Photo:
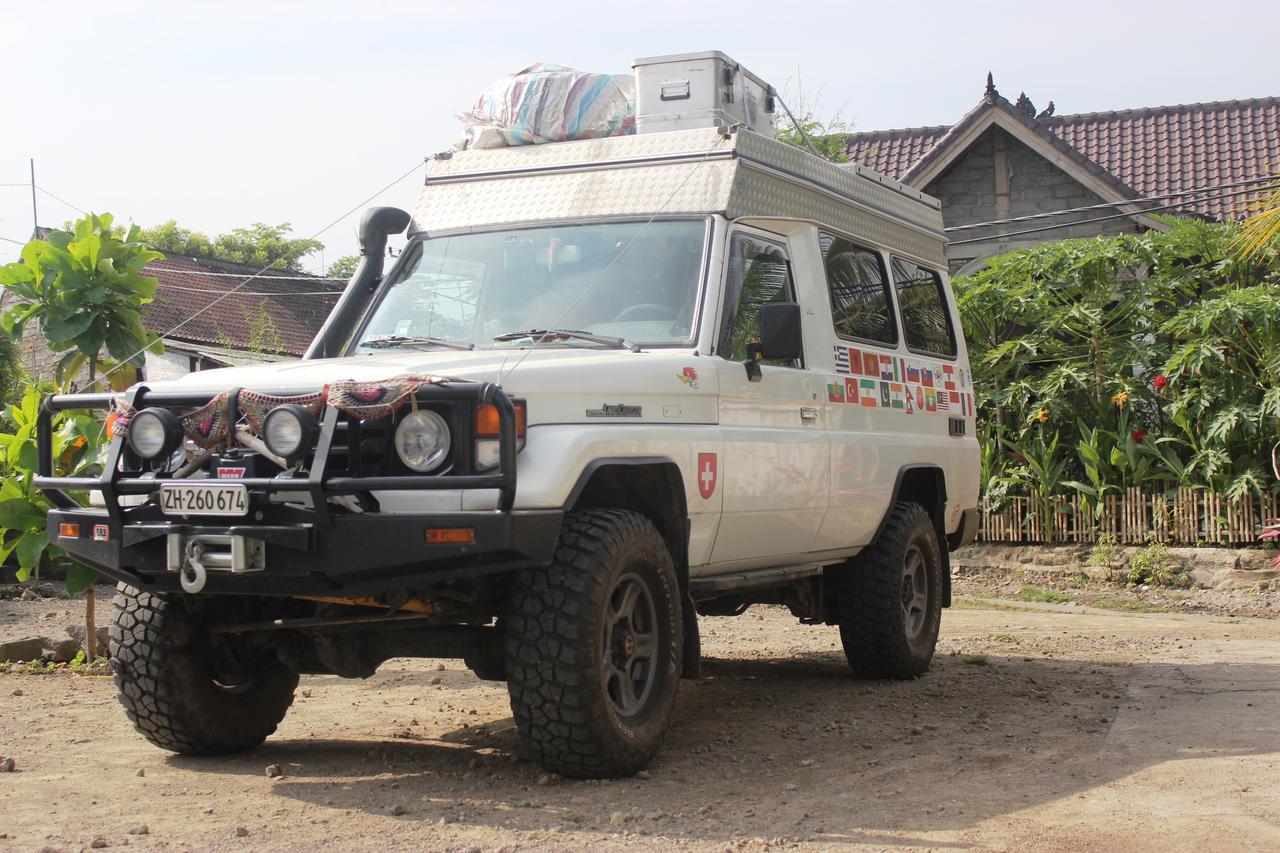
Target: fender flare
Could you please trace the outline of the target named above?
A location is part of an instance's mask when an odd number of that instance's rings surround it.
[[[948,536],[946,532],[944,512],[947,500],[945,474],[941,466],[925,463],[913,463],[901,467],[896,474],[891,496],[873,536],[867,547],[875,544],[881,536],[888,521],[889,514],[902,496],[904,482],[911,473],[917,471],[937,472],[934,478],[936,493],[933,497],[933,507],[930,514],[933,521],[941,558],[943,583],[943,607],[949,607],[952,602],[952,591]]]

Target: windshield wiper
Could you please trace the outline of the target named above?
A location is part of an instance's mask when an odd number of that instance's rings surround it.
[[[572,338],[600,344],[616,348],[626,349],[633,352],[641,352],[640,346],[623,337],[601,336],[579,330],[559,329],[552,330],[538,329],[515,331],[496,336],[494,341],[510,341],[525,338],[533,338],[535,343],[553,342],[558,338]]]
[[[363,342],[359,346],[373,348],[386,348],[404,345],[413,345],[417,344],[442,346],[456,350],[469,351],[475,349],[475,344],[469,343],[457,342],[435,337],[425,336],[412,336],[390,335]]]

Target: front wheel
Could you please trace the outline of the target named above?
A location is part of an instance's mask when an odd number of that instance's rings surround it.
[[[119,699],[137,730],[158,747],[185,755],[213,755],[241,752],[257,746],[276,729],[292,702],[299,675],[268,652],[251,653],[227,639],[213,639],[205,629],[204,613],[190,611],[180,598],[147,593],[121,583],[114,601],[115,615],[110,631],[110,657]]]
[[[547,769],[567,776],[585,778],[629,776],[645,768],[659,750],[675,705],[683,640],[679,590],[670,553],[653,523],[637,513],[615,510],[591,510],[566,517],[552,566],[524,571],[516,577],[506,623],[506,665],[511,706],[520,737],[534,759]]]
[[[929,668],[939,634],[943,586],[942,557],[935,528],[924,508],[915,503],[896,503],[876,543],[840,569],[838,588],[841,640],[849,663],[857,677],[881,679],[909,679],[923,674]]]

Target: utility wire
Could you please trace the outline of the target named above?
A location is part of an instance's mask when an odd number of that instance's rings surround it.
[[[248,275],[241,273],[228,273],[199,270],[188,270],[154,267],[148,266],[142,270],[146,273],[160,272],[199,276],[209,276],[248,279]],[[306,281],[317,283],[326,281],[339,282],[344,286],[348,280],[339,278],[319,276],[301,275],[257,275],[252,277],[261,280]]]
[[[952,246],[982,242],[999,242],[1014,237],[1118,219],[1131,218],[1138,213],[1121,213],[1107,216],[1078,220],[982,237],[950,241],[947,245]],[[1202,200],[1207,201],[1219,200],[1234,196],[1251,194],[1258,191],[1253,188],[1246,188],[1216,195]],[[1152,213],[1181,206],[1181,201],[1145,209],[1139,213]]]
[[[351,208],[305,239],[316,239],[335,225],[408,177],[419,169],[423,168],[427,161],[423,160],[377,191]],[[206,312],[272,268],[276,262],[273,261],[235,287],[221,295],[159,336],[163,341],[179,329]],[[145,346],[121,361],[114,367],[98,376],[88,387],[98,383],[147,350]]]
[[[950,232],[1023,222],[1080,212],[1124,206],[1163,199],[1208,193],[1242,186],[1280,181],[1280,173],[1225,184],[1209,185],[1185,190],[1087,206],[1059,210],[1011,218],[948,227],[943,230]],[[1269,188],[1259,188],[1260,192]]]
[[[27,242],[17,240],[10,238],[4,237],[0,237],[0,241],[1,240],[12,243],[16,245],[25,246]]]
[[[65,200],[37,184],[35,186],[36,190],[73,209],[84,215],[88,215],[85,210]]]
[[[263,292],[225,291],[229,295],[233,294],[238,297],[274,297],[297,296],[341,296],[341,290],[331,290],[327,291],[301,291]],[[157,286],[164,289],[196,293],[213,294],[206,288],[188,287],[160,282]]]

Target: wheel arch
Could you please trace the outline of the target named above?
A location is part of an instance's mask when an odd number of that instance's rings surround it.
[[[682,596],[682,615],[685,637],[682,677],[696,678],[700,668],[700,643],[695,611],[689,592],[689,572],[688,547],[690,527],[685,486],[680,466],[668,457],[618,457],[597,459],[585,466],[564,504],[565,512],[602,508],[631,510],[650,519],[663,537],[672,556]]]
[[[870,545],[878,541],[884,530],[893,507],[900,502],[913,502],[922,506],[929,515],[935,528],[942,564],[943,588],[943,607],[950,607],[952,598],[950,565],[947,533],[945,527],[945,510],[947,499],[945,473],[939,466],[928,464],[911,464],[901,467],[896,475],[892,493]]]

